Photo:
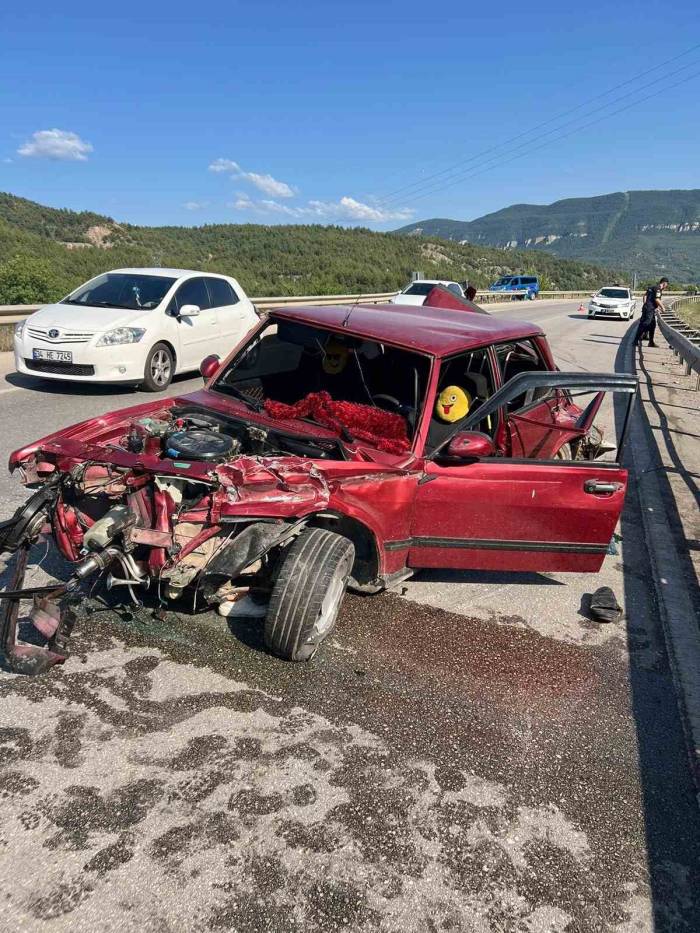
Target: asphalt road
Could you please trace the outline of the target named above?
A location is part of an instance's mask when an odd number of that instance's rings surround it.
[[[256,623],[230,623],[211,613],[197,616],[96,612],[86,603],[69,663],[44,678],[29,680],[0,673],[0,929],[95,931],[275,930],[492,931],[692,931],[700,914],[700,827],[649,579],[650,573],[633,479],[618,537],[619,553],[608,557],[600,577],[425,572],[406,584],[406,593],[347,599],[336,634],[311,665],[289,666],[265,655]],[[61,387],[10,375],[0,385],[0,459],[22,443],[63,425],[141,399],[134,393]],[[543,324],[562,369],[613,369],[627,324],[581,318],[574,302],[510,304],[507,313]],[[604,627],[586,618],[584,595],[603,582],[610,583],[627,611],[621,623]],[[2,476],[0,494],[5,515],[24,498],[22,490]],[[48,555],[34,577],[61,571]],[[200,383],[194,378],[172,387],[178,393]]]

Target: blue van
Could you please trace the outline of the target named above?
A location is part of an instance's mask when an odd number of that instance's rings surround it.
[[[494,292],[526,291],[527,294],[519,297],[531,299],[535,299],[538,295],[540,290],[540,286],[538,278],[534,276],[520,275],[513,275],[511,276],[503,276],[491,285],[490,284],[489,290]]]

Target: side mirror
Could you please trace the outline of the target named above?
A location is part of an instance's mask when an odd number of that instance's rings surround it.
[[[192,317],[200,315],[200,307],[196,305],[192,304],[185,304],[180,308],[179,313],[180,317]]]
[[[206,357],[200,364],[199,370],[205,382],[212,378],[217,371],[220,365],[220,356],[213,354]]]
[[[479,431],[458,432],[450,442],[447,448],[447,456],[459,459],[473,459],[493,456],[495,452],[494,441],[487,435]]]

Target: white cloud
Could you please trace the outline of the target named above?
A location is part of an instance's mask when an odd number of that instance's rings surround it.
[[[265,194],[275,197],[290,198],[295,196],[295,190],[287,184],[274,178],[268,174],[261,175],[252,171],[247,173],[242,173],[242,177],[246,178],[248,181]]]
[[[235,162],[228,159],[218,158],[209,165],[209,171],[220,173],[239,174],[241,171],[239,165]]]
[[[393,219],[399,219],[399,215],[405,215],[405,210],[394,212],[390,212],[362,203],[351,197],[346,196],[341,198],[339,204],[343,211],[347,213],[351,218],[363,220],[378,221]]]
[[[269,174],[261,174],[254,172],[247,172],[242,169],[239,164],[230,159],[218,158],[209,165],[209,171],[228,174],[237,179],[246,180],[263,193],[275,197],[290,198],[295,196],[297,190],[286,183],[275,178]]]
[[[261,209],[272,212],[284,214],[288,216],[300,216],[303,212],[303,208],[299,207],[292,207],[275,201],[270,199],[264,199],[257,203]]]
[[[191,211],[196,211],[204,208],[208,206],[209,202],[205,201],[199,201],[191,200],[186,202],[182,205],[186,210]]]
[[[414,212],[406,208],[390,211],[366,204],[348,196],[344,196],[337,202],[310,200],[304,205],[290,206],[271,199],[253,200],[243,194],[232,206],[236,209],[256,212],[261,214],[270,213],[281,214],[298,219],[350,220],[375,223],[397,220],[409,220]]]
[[[36,131],[16,152],[20,155],[26,157],[42,158],[67,161],[86,161],[89,153],[93,151],[93,147],[90,143],[83,140],[74,132],[56,129]]]

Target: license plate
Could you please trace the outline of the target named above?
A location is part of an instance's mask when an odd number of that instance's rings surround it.
[[[68,351],[33,349],[33,359],[56,362],[63,362],[72,363],[72,352]]]

